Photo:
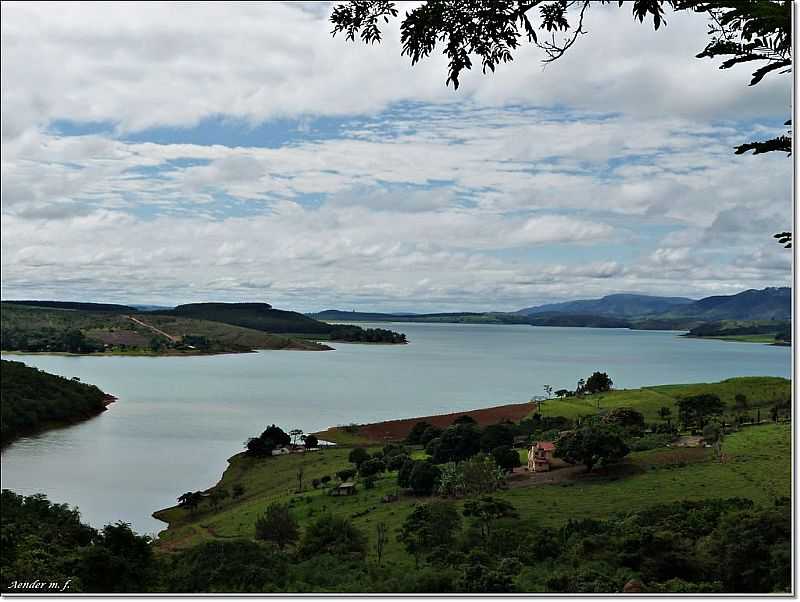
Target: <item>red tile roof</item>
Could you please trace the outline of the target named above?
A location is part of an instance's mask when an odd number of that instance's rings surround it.
[[[555,445],[553,442],[545,441],[539,441],[536,445],[538,449],[540,449],[546,451],[554,451],[555,449]]]

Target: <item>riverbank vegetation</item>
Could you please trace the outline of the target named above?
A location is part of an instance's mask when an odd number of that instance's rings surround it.
[[[61,426],[90,418],[104,411],[107,404],[114,399],[93,385],[82,383],[76,379],[70,379],[50,374],[28,366],[20,362],[0,360],[0,429],[2,446],[20,436],[37,432],[50,427]]]

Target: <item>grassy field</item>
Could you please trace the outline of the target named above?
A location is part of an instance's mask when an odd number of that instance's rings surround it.
[[[766,424],[746,428],[729,436],[723,445],[724,459],[719,463],[708,449],[662,449],[631,454],[623,463],[604,474],[582,475],[558,484],[535,484],[513,487],[497,494],[515,504],[524,520],[556,527],[571,518],[603,518],[615,513],[638,510],[653,504],[688,499],[742,496],[764,505],[776,497],[791,495],[791,426],[787,424]],[[383,495],[396,492],[396,473],[387,473],[376,481],[374,490],[360,489],[351,497],[330,497],[326,489],[313,490],[310,480],[327,474],[335,478],[335,471],[349,467],[346,447],[317,452],[257,460],[234,455],[218,486],[230,489],[236,484],[243,484],[247,493],[238,500],[227,500],[215,511],[205,502],[195,514],[175,507],[156,513],[157,518],[170,522],[170,527],[159,535],[158,549],[163,552],[192,546],[214,538],[253,538],[255,518],[273,501],[288,503],[302,528],[316,517],[327,512],[349,517],[374,540],[377,522],[384,522],[391,533],[386,553],[390,561],[411,567],[414,561],[398,544],[394,535],[414,504],[422,500],[405,494],[392,503],[382,503]],[[304,490],[296,494],[297,472],[303,467]],[[463,501],[451,502],[460,506]]]
[[[642,413],[647,421],[660,421],[658,413],[661,407],[671,408],[673,420],[677,414],[675,403],[678,398],[707,393],[717,394],[732,410],[736,394],[746,395],[750,408],[768,407],[777,401],[788,400],[791,396],[791,382],[787,379],[776,377],[738,377],[715,383],[680,384],[645,387],[639,389],[619,390],[577,398],[554,399],[542,402],[541,413],[546,416],[564,416],[570,418],[593,414],[601,410],[619,407],[631,407]]]

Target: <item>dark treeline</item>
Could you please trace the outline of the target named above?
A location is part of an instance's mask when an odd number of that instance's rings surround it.
[[[703,324],[691,329],[688,334],[691,336],[729,336],[740,335],[781,333],[790,332],[791,328],[791,323],[786,321],[772,321],[770,322],[756,322],[740,324],[732,324],[724,322],[711,322]]]
[[[0,348],[7,351],[80,353],[81,354],[100,352],[104,351],[104,344],[86,337],[83,332],[77,329],[64,330],[45,326],[35,330],[29,330],[19,329],[12,326],[4,326],[0,332]]]
[[[96,530],[81,523],[77,510],[51,503],[42,495],[23,497],[4,489],[2,493],[2,555],[0,562],[3,591],[21,593],[20,584],[37,580],[64,586],[69,593],[350,592],[445,593],[502,593],[525,592],[596,593],[635,592],[660,593],[787,593],[791,582],[791,503],[786,497],[767,507],[757,507],[748,499],[714,499],[662,505],[601,520],[566,521],[560,528],[547,527],[519,518],[512,504],[487,496],[466,503],[463,509],[443,501],[419,504],[397,531],[383,538],[383,546],[402,546],[416,557],[415,569],[382,562],[372,535],[357,528],[346,518],[324,514],[280,545],[246,539],[207,542],[185,551],[154,555],[148,537],[137,535],[123,522]],[[272,508],[291,522],[291,508]]]
[[[39,430],[53,424],[63,424],[90,418],[104,410],[108,395],[95,386],[43,372],[19,362],[1,360],[0,365],[0,422],[1,438],[3,445],[21,435]]]
[[[407,342],[405,334],[395,332],[390,330],[377,328],[369,328],[365,329],[359,326],[347,325],[333,325],[330,335],[332,341],[379,343],[402,344]]]
[[[134,313],[138,311],[135,307],[116,304],[92,303],[82,302],[50,301],[28,300],[11,300],[2,302],[17,305],[21,305],[33,307],[38,307],[67,310],[91,311],[109,313]]]

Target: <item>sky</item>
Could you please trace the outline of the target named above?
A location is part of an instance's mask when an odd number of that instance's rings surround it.
[[[463,73],[459,90],[446,86],[446,59],[438,53],[414,66],[401,54],[398,23],[387,26],[383,43],[370,46],[330,37],[329,3],[2,3],[2,298],[172,304],[205,301],[265,301],[282,308],[311,311],[333,308],[366,311],[511,311],[536,304],[622,292],[695,297],[791,284],[791,256],[771,236],[792,226],[791,160],[782,154],[734,156],[734,145],[779,134],[791,110],[791,75],[774,76],[748,88],[751,68],[718,69],[718,61],[694,58],[707,42],[707,21],[699,14],[667,13],[667,26],[658,31],[633,19],[627,7],[593,5],[586,16],[587,32],[561,60],[545,66],[539,49],[526,44],[493,74]]]

